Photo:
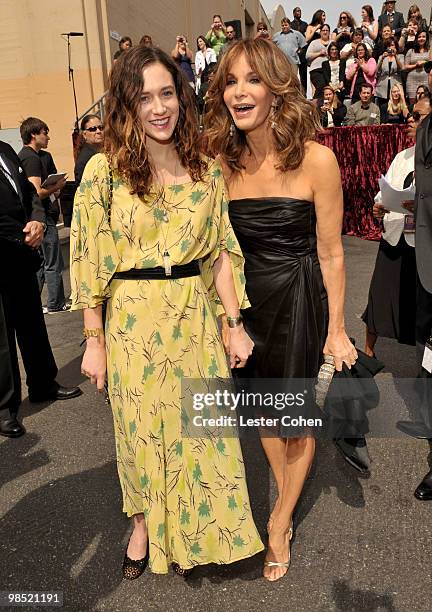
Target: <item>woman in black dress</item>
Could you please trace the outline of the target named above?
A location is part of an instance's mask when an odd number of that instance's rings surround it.
[[[345,284],[344,257],[341,239],[343,204],[339,169],[333,152],[313,140],[320,121],[315,106],[304,98],[299,81],[285,55],[271,42],[259,39],[239,41],[224,54],[209,93],[208,140],[211,151],[220,153],[229,190],[229,215],[245,258],[246,290],[252,306],[243,312],[245,326],[256,344],[248,375],[260,378],[315,378],[323,359],[323,353],[333,355],[338,371],[344,362],[350,367],[357,360],[357,352],[346,335],[344,325],[344,296]],[[289,543],[292,533],[292,516],[313,460],[316,440],[310,436],[290,438],[287,428],[280,427],[278,437],[262,437],[262,442],[277,484],[278,497],[268,523],[269,543],[263,575],[270,581],[277,580],[287,573],[290,558]]]

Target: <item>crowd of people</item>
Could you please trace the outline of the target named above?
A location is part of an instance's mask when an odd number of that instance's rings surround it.
[[[375,358],[375,342],[380,335],[417,345],[426,401],[430,376],[421,363],[432,327],[431,216],[432,119],[431,106],[432,66],[425,23],[416,6],[411,7],[407,22],[390,0],[377,20],[368,4],[362,8],[360,27],[345,10],[332,31],[321,9],[307,25],[298,6],[272,39],[265,23],[259,23],[254,39],[238,39],[235,29],[216,15],[207,34],[198,36],[195,57],[185,36],[179,33],[170,55],[157,48],[148,34],[136,45],[124,36],[111,73],[104,120],[89,114],[81,122],[81,140],[75,166],[76,193],[70,245],[71,309],[83,311],[85,347],[81,370],[102,393],[107,391],[113,414],[119,476],[123,495],[123,509],[133,524],[122,567],[124,579],[137,579],[148,565],[154,573],[167,573],[169,566],[185,577],[199,564],[236,562],[264,549],[252,516],[240,444],[233,432],[208,429],[203,437],[191,438],[182,405],[182,379],[237,379],[314,379],[327,372],[348,378],[359,366],[371,376],[382,367]],[[77,398],[81,389],[61,387],[46,330],[40,294],[45,279],[48,291],[47,314],[69,311],[62,281],[62,262],[57,229],[58,197],[65,182],[47,151],[50,130],[43,120],[29,116],[21,125],[23,148],[17,156],[7,144],[0,143],[0,254],[12,263],[0,280],[1,407],[10,413],[0,424],[0,434],[12,438],[25,434],[17,415],[22,396],[16,342],[22,354],[30,401]],[[396,188],[416,185],[404,215],[384,210],[378,193],[373,213],[383,220],[383,231],[365,314],[366,334],[365,353],[355,348],[344,329],[345,272],[342,242],[343,192],[335,154],[314,140],[321,127],[378,124],[385,118],[388,123],[405,122],[418,145],[398,154],[386,177]],[[267,523],[268,543],[262,575],[271,582],[279,580],[289,571],[294,512],[315,456],[315,439],[308,429],[291,434],[282,423],[259,432],[279,493]],[[370,460],[363,431],[334,441],[350,465],[364,474],[370,471]],[[407,434],[432,440],[432,419],[426,409],[423,420],[398,424]],[[415,490],[418,500],[432,500],[432,470]],[[200,126],[196,98],[205,118]],[[311,100],[304,95],[312,87]]]
[[[293,8],[293,19],[282,18],[280,31],[271,36],[268,25],[262,21],[257,23],[255,37],[272,40],[284,53],[297,70],[307,97],[316,101],[321,113],[322,126],[329,127],[347,125],[373,125],[383,123],[406,123],[409,113],[419,97],[428,89],[427,76],[423,68],[431,56],[429,28],[417,5],[411,5],[406,18],[395,10],[396,1],[384,2],[382,14],[376,18],[371,5],[363,5],[358,22],[349,11],[341,11],[335,29],[326,23],[326,12],[320,9],[314,13],[309,24],[302,20],[302,11],[300,7]],[[214,69],[213,65],[238,37],[233,25],[225,25],[220,15],[214,15],[210,30],[197,38],[195,55],[184,35],[178,35],[172,55],[184,71],[201,102],[200,111],[205,111],[202,103],[207,87],[208,76]],[[131,47],[131,38],[126,37],[120,41],[120,49],[114,56]],[[361,95],[362,88],[368,86],[371,95]],[[351,104],[357,104],[354,110],[346,113]],[[372,102],[371,112],[366,112]],[[330,89],[336,94],[331,97]]]

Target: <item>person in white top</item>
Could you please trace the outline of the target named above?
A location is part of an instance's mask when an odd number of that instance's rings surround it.
[[[369,51],[371,54],[372,48],[368,43],[364,41],[364,35],[362,29],[358,28],[353,31],[352,37],[352,42],[347,44],[341,49],[340,54],[340,60],[346,60],[346,69],[355,61],[355,51],[358,45],[363,41]]]
[[[196,93],[198,93],[201,85],[201,79],[206,68],[209,64],[217,62],[216,52],[211,48],[210,44],[204,36],[198,36],[197,41],[197,52],[195,56],[195,72],[197,77],[196,80]]]
[[[416,278],[414,218],[407,202],[407,215],[385,210],[381,202],[381,192],[375,198],[373,213],[375,217],[383,219],[383,231],[369,291],[368,304],[362,318],[366,325],[365,353],[374,357],[374,347],[379,336],[397,339],[401,343],[415,345],[416,297]],[[396,189],[405,189],[414,182],[414,167],[415,145],[398,153],[391,164],[386,176],[387,181]],[[424,97],[417,102],[412,115],[408,121],[408,136],[414,139],[418,127],[422,121],[431,111],[430,97]]]
[[[364,42],[368,44],[373,48],[376,40],[378,36],[378,20],[375,20],[372,5],[364,5],[361,10],[361,22],[359,27],[362,29],[364,36]]]

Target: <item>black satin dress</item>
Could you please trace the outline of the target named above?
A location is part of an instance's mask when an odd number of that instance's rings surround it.
[[[229,205],[229,217],[245,258],[246,291],[252,307],[242,311],[245,327],[255,344],[253,355],[241,376],[252,378],[315,378],[321,365],[328,324],[328,304],[317,254],[316,219],[314,206],[311,202],[282,197],[268,197],[232,200]]]

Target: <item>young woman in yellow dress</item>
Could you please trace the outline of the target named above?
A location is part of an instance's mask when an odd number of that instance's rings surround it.
[[[254,346],[239,318],[239,307],[246,308],[242,255],[229,222],[220,164],[202,156],[192,90],[174,61],[159,49],[136,46],[116,62],[110,79],[105,126],[105,153],[95,155],[87,165],[75,199],[71,241],[71,274],[73,309],[84,310],[84,335],[88,338],[81,371],[102,391],[107,378],[114,421],[118,469],[123,496],[123,511],[133,519],[133,527],[122,569],[125,578],[138,578],[148,563],[153,573],[167,573],[170,564],[183,576],[196,565],[211,563],[230,563],[254,555],[263,548],[251,515],[240,446],[237,439],[212,436],[194,438],[181,435],[187,418],[181,404],[182,379],[228,378],[229,369],[217,325],[217,315],[226,313],[230,321],[230,367],[243,367]],[[107,302],[106,326],[102,329],[102,303]]]
[[[208,94],[207,134],[209,150],[220,156],[229,189],[229,217],[245,257],[246,289],[252,306],[244,312],[245,325],[255,344],[253,357],[247,362],[246,373],[251,378],[276,379],[316,379],[324,354],[332,355],[337,370],[355,363],[358,354],[345,333],[344,316],[345,270],[341,238],[343,203],[340,173],[334,153],[314,141],[316,131],[320,129],[316,107],[304,98],[299,81],[285,55],[271,42],[261,39],[237,41],[224,55]],[[281,426],[278,432],[262,430],[262,443],[276,481],[278,496],[268,523],[269,542],[263,575],[270,581],[278,580],[287,573],[290,562],[290,542],[293,531],[292,517],[314,457],[315,441],[311,435],[293,438],[289,427]]]

